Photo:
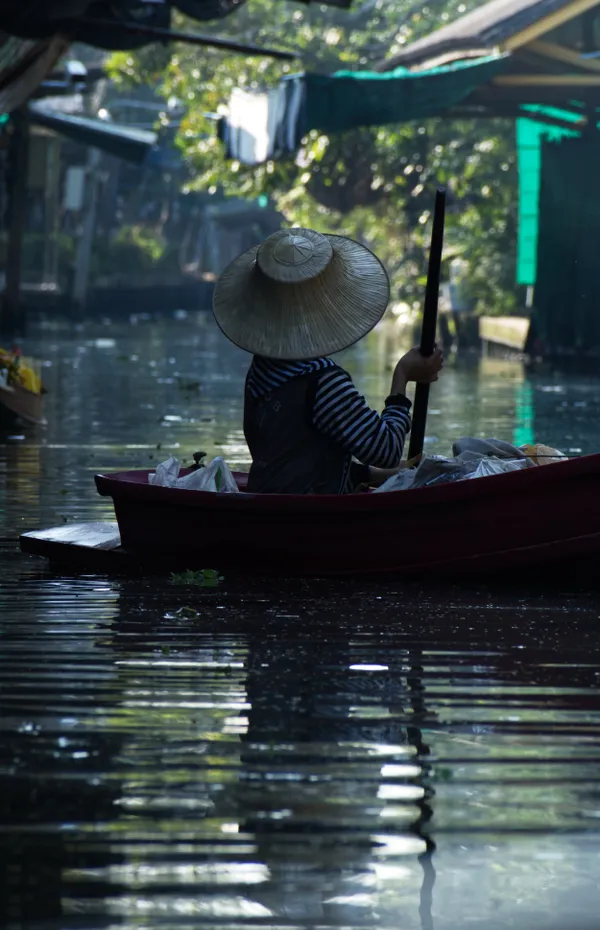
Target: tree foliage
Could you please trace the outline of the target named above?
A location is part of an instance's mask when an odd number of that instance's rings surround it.
[[[222,111],[234,87],[262,90],[275,85],[284,75],[302,70],[330,72],[340,69],[367,69],[412,41],[478,5],[478,0],[432,0],[424,5],[406,0],[367,0],[350,11],[270,0],[250,0],[234,14],[204,30],[261,46],[294,49],[299,60],[289,63],[260,57],[252,58],[180,44],[168,48],[151,46],[137,53],[118,53],[110,60],[110,73],[117,84],[157,86],[165,101],[179,100],[185,108],[177,139],[189,167],[191,187],[251,198],[267,193],[290,223],[334,231],[360,239],[374,249],[388,267],[393,283],[393,297],[411,303],[421,302],[429,218],[436,184],[445,184],[449,191],[446,256],[460,255],[467,261],[469,290],[481,310],[506,312],[515,305],[514,269],[516,248],[517,194],[514,128],[510,120],[461,121],[445,119],[358,129],[335,136],[311,131],[299,155],[251,168],[226,160],[215,130],[214,115]],[[162,120],[169,121],[167,106]],[[184,19],[177,25],[189,29]]]

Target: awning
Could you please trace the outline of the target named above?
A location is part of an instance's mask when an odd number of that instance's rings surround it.
[[[231,95],[228,118],[223,121],[219,130],[229,157],[251,165],[294,152],[299,148],[302,139],[311,129],[331,134],[365,126],[379,126],[429,118],[442,114],[466,100],[480,86],[486,84],[506,67],[509,57],[504,55],[494,55],[468,61],[463,61],[425,71],[411,71],[402,67],[386,73],[341,71],[330,75],[304,73],[284,79],[278,87],[262,94],[253,94],[237,89]]]
[[[340,132],[363,126],[376,126],[424,119],[440,115],[463,101],[478,87],[491,81],[507,64],[507,56],[491,56],[469,61],[463,61],[425,71],[412,71],[401,67],[389,72],[363,72],[341,71],[329,76],[305,74],[306,92],[306,119],[308,128],[331,133]]]
[[[38,103],[30,103],[29,108],[31,123],[53,130],[62,135],[84,145],[94,147],[120,158],[138,164],[142,164],[151,150],[156,145],[157,137],[156,133],[151,131],[135,129],[103,120],[71,115],[52,110]]]

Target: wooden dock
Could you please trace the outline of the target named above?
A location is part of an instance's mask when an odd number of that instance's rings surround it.
[[[499,346],[521,354],[525,354],[530,328],[530,320],[526,317],[495,317],[481,316],[479,320],[479,337],[484,346]]]

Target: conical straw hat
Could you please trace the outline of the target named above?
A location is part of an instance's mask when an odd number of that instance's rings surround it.
[[[333,235],[323,235],[310,229],[296,228],[275,233],[258,246],[245,251],[225,269],[216,285],[213,302],[214,316],[223,333],[235,344],[251,353],[279,360],[304,360],[335,353],[355,343],[370,331],[382,317],[388,304],[390,292],[388,276],[382,264],[370,250],[351,239]]]

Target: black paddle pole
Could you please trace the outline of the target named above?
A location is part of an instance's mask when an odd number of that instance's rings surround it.
[[[420,345],[421,354],[427,358],[434,353],[436,334],[442,252],[443,246],[446,194],[445,189],[438,189],[436,193],[428,271]],[[411,434],[408,456],[409,460],[423,453],[430,386],[430,384],[416,384]]]

